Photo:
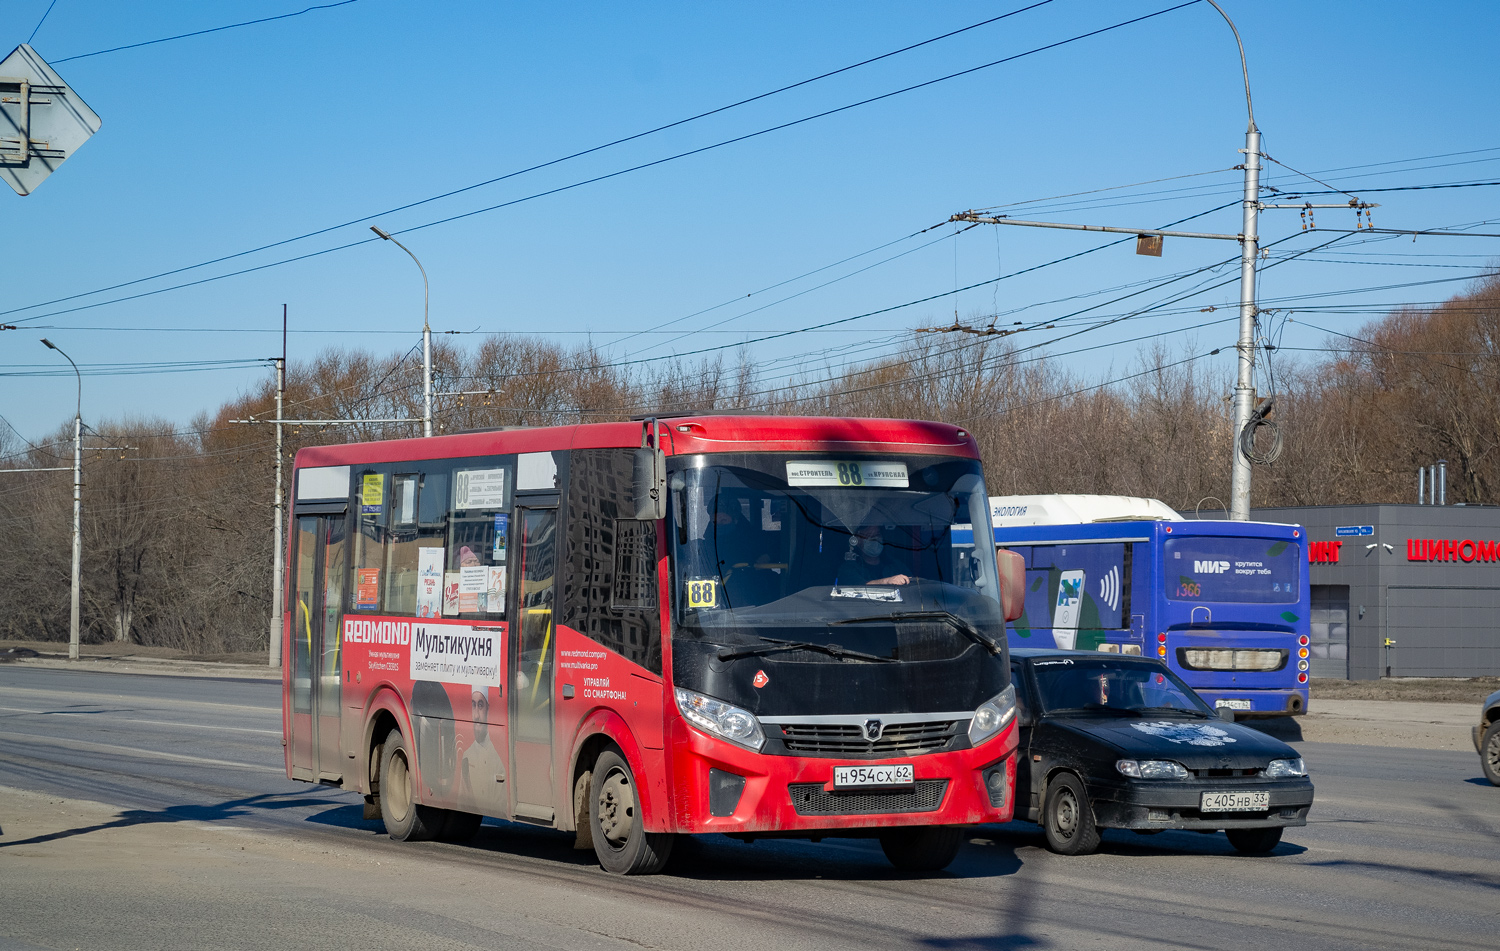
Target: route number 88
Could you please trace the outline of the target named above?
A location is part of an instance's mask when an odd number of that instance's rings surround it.
[[[715,580],[690,580],[686,583],[688,607],[693,608],[712,608],[717,606],[717,584]]]
[[[840,485],[846,485],[859,486],[863,484],[862,475],[859,464],[854,462],[842,463],[837,463],[837,474]]]

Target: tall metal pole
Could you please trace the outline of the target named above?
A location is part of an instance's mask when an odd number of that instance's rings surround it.
[[[371,230],[384,240],[392,242],[406,252],[418,266],[424,282],[423,370],[424,413],[422,418],[424,438],[432,436],[432,381],[431,334],[428,316],[429,298],[429,285],[425,269],[415,255],[390,234],[379,227],[371,226]]]
[[[1241,437],[1252,416],[1255,402],[1254,383],[1256,299],[1255,271],[1258,254],[1258,227],[1260,160],[1260,134],[1254,120],[1247,64],[1241,40],[1233,22],[1215,0],[1207,0],[1227,22],[1234,34],[1241,59],[1248,117],[1245,145],[1240,303],[1239,338],[1236,346],[1238,369],[1233,405],[1232,458],[1230,516],[1232,520],[1248,521],[1250,512],[1252,464],[1241,449]]]
[[[73,367],[77,381],[77,404],[75,413],[73,474],[74,478],[70,608],[69,660],[78,660],[80,656],[81,547],[81,376],[75,362],[63,351],[44,337],[41,343],[64,356]]]
[[[275,464],[274,523],[273,587],[268,666],[274,668],[281,667],[281,640],[283,627],[285,572],[284,554],[285,542],[283,535],[284,518],[283,495],[283,402],[285,381],[287,307],[283,304],[283,356],[276,362],[276,460]]]

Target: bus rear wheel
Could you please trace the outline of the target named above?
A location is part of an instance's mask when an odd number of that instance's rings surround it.
[[[648,832],[643,826],[640,800],[632,771],[622,756],[614,750],[606,750],[599,755],[592,771],[589,805],[589,820],[593,846],[602,867],[610,873],[627,875],[656,873],[665,865],[675,839],[672,834]]]
[[[383,744],[380,773],[381,778],[379,799],[382,819],[390,838],[399,841],[419,841],[433,839],[446,823],[446,811],[415,803],[412,761],[409,741],[398,731],[392,730]]]
[[[946,868],[955,858],[962,843],[963,828],[939,827],[912,827],[891,829],[880,833],[879,840],[882,850],[894,867],[903,871],[920,872],[935,872]]]

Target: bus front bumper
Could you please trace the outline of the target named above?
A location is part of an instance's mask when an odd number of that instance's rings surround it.
[[[1017,731],[1014,721],[998,735],[977,748],[874,760],[766,755],[703,735],[678,718],[669,728],[672,764],[673,828],[676,832],[746,835],[804,832],[834,836],[867,830],[903,826],[967,825],[1010,821],[1013,809]],[[834,767],[887,765],[912,764],[915,782],[911,786],[834,789]]]

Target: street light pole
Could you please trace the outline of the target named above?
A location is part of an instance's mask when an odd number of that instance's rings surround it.
[[[274,532],[272,613],[269,640],[268,667],[275,668],[282,666],[281,641],[284,623],[285,553],[285,540],[283,536],[284,516],[283,473],[283,400],[285,383],[287,307],[283,304],[283,350],[281,358],[276,361],[276,389],[275,484],[273,510]]]
[[[65,352],[44,337],[41,342],[47,347],[63,355],[73,367],[78,385],[77,407],[75,412],[74,453],[73,473],[74,477],[70,617],[69,659],[77,661],[80,656],[80,601],[81,577],[81,376],[75,363]]]
[[[392,242],[408,254],[417,265],[422,275],[424,283],[423,369],[424,410],[422,419],[423,423],[423,436],[428,437],[432,436],[432,384],[431,332],[428,318],[429,290],[428,280],[425,270],[415,255],[389,233],[376,226],[371,226],[371,230],[384,240]]]
[[[1251,463],[1242,446],[1245,429],[1250,425],[1255,406],[1254,382],[1256,302],[1255,275],[1258,253],[1259,180],[1261,167],[1260,134],[1254,120],[1247,65],[1242,43],[1233,22],[1215,0],[1207,0],[1227,22],[1234,34],[1242,64],[1248,119],[1244,153],[1244,173],[1239,335],[1237,346],[1237,377],[1233,407],[1230,519],[1241,521],[1249,521],[1252,477]]]

